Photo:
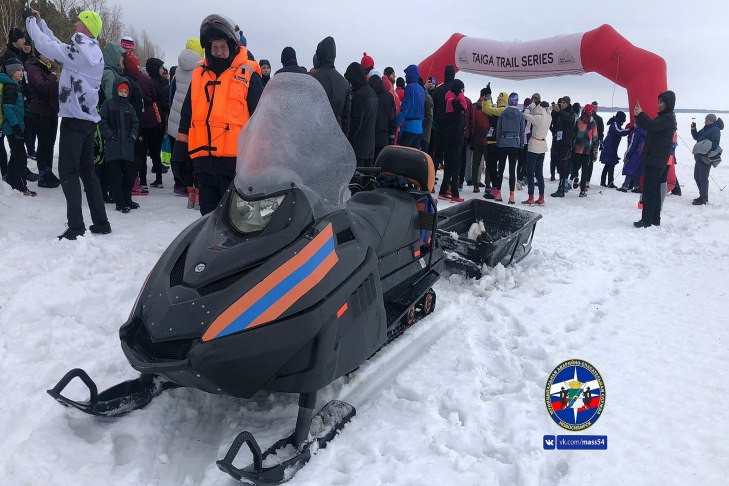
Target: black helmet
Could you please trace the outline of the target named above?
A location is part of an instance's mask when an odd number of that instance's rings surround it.
[[[240,41],[237,31],[239,30],[238,26],[230,19],[224,16],[216,14],[213,14],[206,17],[203,21],[200,27],[200,41],[204,48],[212,39],[222,36],[238,45]]]

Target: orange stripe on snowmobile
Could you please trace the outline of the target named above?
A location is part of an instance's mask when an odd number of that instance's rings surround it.
[[[297,254],[274,271],[263,280],[242,296],[233,304],[216,318],[212,325],[207,329],[202,338],[203,341],[208,341],[218,336],[228,326],[275,287],[300,268],[320,249],[333,238],[333,225],[329,224],[308,244]]]

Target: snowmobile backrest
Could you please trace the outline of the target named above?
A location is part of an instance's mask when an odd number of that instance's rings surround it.
[[[404,177],[424,191],[430,191],[434,188],[435,174],[432,160],[428,154],[414,148],[390,145],[383,148],[375,162],[375,166],[381,168],[383,174],[390,174]]]

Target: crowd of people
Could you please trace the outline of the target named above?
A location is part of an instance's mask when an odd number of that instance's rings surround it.
[[[26,183],[34,181],[42,188],[62,187],[67,203],[67,229],[59,238],[74,239],[86,232],[81,209],[81,180],[93,221],[92,233],[111,233],[105,202],[124,214],[140,207],[133,197],[148,195],[150,187],[161,189],[169,161],[174,175],[174,193],[187,198],[187,206],[206,214],[214,210],[235,177],[238,135],[254,112],[273,69],[267,59],[256,61],[239,26],[225,16],[211,15],[203,21],[198,38],[188,38],[175,66],[168,70],[161,59],[147,58],[144,68],[135,54],[135,40],[126,36],[101,48],[98,39],[103,23],[97,12],[82,11],[69,44],[57,40],[37,10],[27,9],[25,29],[11,29],[6,50],[0,59],[0,85],[2,89],[2,134],[10,147],[10,159],[0,139],[0,164],[3,180],[26,196],[37,196]],[[658,116],[652,120],[636,104],[633,124],[621,110],[604,124],[597,101],[582,106],[565,96],[550,104],[537,92],[522,101],[516,92],[501,91],[493,101],[490,82],[481,91],[475,102],[466,97],[464,83],[455,77],[456,67],[447,65],[442,82],[411,63],[399,78],[394,67],[377,68],[374,58],[365,52],[359,62],[350,62],[343,75],[335,68],[336,42],[331,36],[318,43],[311,70],[300,65],[293,47],[284,47],[280,59],[282,67],[275,72],[312,76],[323,86],[337,121],[350,142],[360,167],[372,167],[385,146],[395,144],[429,152],[436,169],[444,169],[437,198],[456,203],[464,200],[461,193],[465,184],[487,199],[503,202],[502,189],[508,163],[508,204],[516,204],[516,191],[527,187],[526,205],[545,205],[544,155],[550,152],[550,181],[558,181],[553,197],[564,197],[572,189],[579,189],[580,198],[588,195],[594,165],[598,160],[604,165],[599,185],[621,191],[643,192],[643,217],[635,226],[659,225],[670,157],[675,148],[675,94],[669,90],[658,97]],[[696,154],[695,179],[701,194],[693,204],[708,203],[709,158],[719,150],[722,120],[708,114],[704,129],[691,131],[707,150]],[[623,166],[624,183],[615,185],[622,137],[628,137]],[[60,117],[58,178],[53,172],[53,155]],[[38,174],[28,170],[27,157],[37,160]],[[153,183],[147,184],[148,157],[152,162]]]

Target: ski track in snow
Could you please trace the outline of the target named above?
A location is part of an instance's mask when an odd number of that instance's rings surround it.
[[[729,293],[729,190],[722,192],[711,182],[709,206],[695,208],[689,203],[697,194],[689,149],[678,144],[678,174],[685,195],[667,197],[662,227],[638,230],[630,224],[639,218],[636,196],[598,187],[602,165],[596,163],[588,199],[579,199],[573,190],[562,200],[548,199],[536,232],[533,252],[518,265],[489,269],[480,281],[447,274],[436,284],[437,309],[351,374],[321,391],[320,406],[333,397],[351,402],[358,415],[288,483],[294,485],[458,484],[462,485],[571,483],[589,477],[592,484],[672,484],[721,483],[729,472],[725,456],[729,424],[717,417],[718,399],[728,390],[723,371],[729,358],[729,323],[725,307]],[[72,367],[84,367],[102,389],[136,375],[122,354],[117,335],[149,270],[178,232],[198,216],[184,207],[187,200],[171,195],[171,175],[164,176],[167,188],[138,199],[143,208],[124,216],[107,206],[114,233],[101,237],[90,235],[75,242],[57,242],[54,237],[62,232],[65,208],[61,191],[40,189],[37,199],[24,198],[0,183],[0,359],[4,398],[0,403],[0,476],[3,484],[231,485],[236,483],[215,467],[238,432],[250,429],[264,448],[292,431],[296,415],[297,396],[263,392],[245,401],[180,388],[163,394],[144,409],[117,419],[95,418],[61,407],[44,392]],[[605,380],[607,401],[602,418],[584,433],[609,435],[608,451],[543,451],[542,435],[562,433],[545,412],[544,385],[555,365],[575,356],[595,364]],[[724,163],[710,173],[722,186],[729,183],[729,167]],[[681,136],[687,141],[690,114],[678,114]],[[66,393],[81,400],[84,388],[74,382]],[[236,465],[249,463],[248,454],[242,451]]]

